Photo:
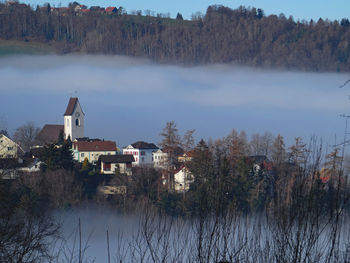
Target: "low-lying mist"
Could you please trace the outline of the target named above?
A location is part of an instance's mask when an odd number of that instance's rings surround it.
[[[328,142],[333,144],[336,137],[342,138],[344,129],[344,120],[339,118],[339,114],[348,114],[348,87],[338,88],[349,78],[346,74],[328,73],[315,73],[272,71],[238,67],[231,65],[212,65],[196,67],[185,67],[154,64],[147,60],[116,56],[90,56],[68,55],[64,56],[49,55],[45,56],[16,56],[0,58],[1,97],[0,118],[0,128],[6,128],[12,133],[17,127],[31,120],[39,127],[47,123],[63,123],[63,115],[70,96],[78,96],[85,113],[86,136],[116,140],[120,147],[138,140],[158,142],[160,133],[167,120],[174,120],[181,131],[196,129],[196,138],[215,138],[227,135],[232,128],[246,131],[248,135],[267,131],[284,136],[288,144],[298,135],[307,139],[313,135],[324,138]]]

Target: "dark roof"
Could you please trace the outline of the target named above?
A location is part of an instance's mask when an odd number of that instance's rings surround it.
[[[49,144],[50,143],[56,143],[59,136],[60,131],[64,132],[64,126],[62,125],[60,125],[46,124],[39,133],[36,138],[36,142],[41,145]]]
[[[132,144],[131,145],[136,149],[159,149],[155,144],[151,143],[147,143],[143,141],[140,141],[136,142]]]
[[[102,155],[99,157],[100,161],[104,162],[105,163],[130,163],[134,162],[134,158],[133,155],[124,155],[118,154],[120,155]]]
[[[96,141],[103,141],[101,139],[95,138],[90,139],[89,137],[80,137],[82,138],[77,138],[74,140],[79,141],[85,141],[89,142]]]
[[[78,101],[78,98],[73,98],[71,97],[68,104],[67,108],[64,114],[64,116],[70,116],[72,115]]]
[[[78,149],[78,151],[82,152],[101,151],[117,151],[116,142],[110,141],[74,141],[73,143],[73,147]]]
[[[164,147],[162,150],[161,148],[162,152],[167,153],[171,153],[171,152],[175,154],[176,155],[182,155],[184,152],[182,148],[181,147],[177,147],[173,149],[172,147]]]
[[[45,148],[43,147],[34,147],[36,148],[31,148],[30,151],[30,157],[34,156],[34,158],[39,158],[43,156],[45,152]]]

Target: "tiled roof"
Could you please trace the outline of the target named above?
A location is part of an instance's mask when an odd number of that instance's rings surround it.
[[[74,149],[76,149],[81,152],[103,151],[117,151],[116,143],[112,141],[74,141],[73,144]]]
[[[115,7],[108,7],[104,10],[107,12],[111,12],[116,11],[117,8]]]
[[[76,106],[77,101],[78,103],[78,98],[73,98],[71,97],[68,104],[67,108],[64,114],[64,116],[70,116],[72,115],[74,110]]]
[[[151,143],[147,143],[143,141],[140,141],[136,142],[132,144],[131,145],[136,149],[159,149],[155,144]]]
[[[59,136],[60,131],[64,132],[64,126],[62,125],[60,125],[46,124],[39,133],[36,138],[36,142],[41,145],[45,145],[45,144],[57,142],[57,140]]]
[[[105,163],[130,163],[134,162],[134,158],[133,155],[124,155],[118,154],[120,155],[104,155],[100,156],[100,160]]]

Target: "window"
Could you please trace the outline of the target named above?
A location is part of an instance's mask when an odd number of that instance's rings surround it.
[[[141,155],[145,155],[145,152],[143,151],[142,150]]]
[[[111,163],[104,163],[103,167],[104,165],[104,170],[106,171],[110,171],[111,169]]]
[[[80,120],[77,118],[75,122],[76,126],[80,126]]]
[[[8,150],[13,150],[13,147],[8,147]]]
[[[142,162],[144,162],[144,157],[142,157]]]
[[[81,157],[84,157],[84,153],[81,153]]]
[[[67,127],[69,127],[69,120],[67,118]]]

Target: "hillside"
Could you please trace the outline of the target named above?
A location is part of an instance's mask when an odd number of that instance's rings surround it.
[[[78,52],[112,54],[146,57],[158,62],[186,64],[233,63],[241,65],[274,68],[294,69],[312,71],[339,71],[346,72],[350,71],[350,49],[349,45],[350,37],[350,23],[348,19],[343,19],[339,22],[319,19],[318,21],[301,22],[279,15],[265,16],[263,10],[259,9],[241,7],[235,10],[221,6],[209,6],[204,17],[197,17],[192,20],[184,20],[179,16],[175,19],[158,16],[129,15],[123,12],[109,13],[97,11],[78,12],[73,4],[63,10],[54,9],[49,6],[37,7],[34,11],[29,5],[14,3],[8,4],[0,3],[0,38],[4,40],[19,41],[23,43],[23,47],[30,45],[34,40],[34,46],[47,45],[44,49],[55,50],[60,53]]]

